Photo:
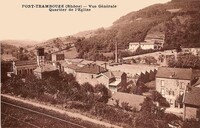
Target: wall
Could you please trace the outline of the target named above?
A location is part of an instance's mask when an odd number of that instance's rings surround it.
[[[192,107],[190,107],[186,105],[185,108],[185,118],[188,119],[192,119],[192,118],[196,119],[197,117],[197,110],[199,109]]]
[[[70,73],[74,75],[72,76],[76,76],[76,74],[75,70],[72,69],[67,67],[64,67],[64,72],[68,73],[66,74],[70,74]]]
[[[99,84],[104,84],[108,89],[109,87],[108,88],[109,82],[109,78],[106,77],[102,75],[98,77],[97,80],[98,85]]]
[[[156,78],[156,90],[164,96],[162,97],[165,97],[168,102],[172,104],[170,104],[171,107],[175,107],[175,101],[178,97],[180,95],[184,93],[186,89],[187,85],[190,85],[190,81],[188,80],[180,80],[176,79],[162,78]]]

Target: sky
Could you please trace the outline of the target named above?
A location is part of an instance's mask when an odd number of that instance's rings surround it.
[[[0,40],[29,40],[42,41],[57,37],[61,37],[70,35],[75,34],[82,31],[96,29],[102,27],[107,27],[111,26],[113,22],[120,18],[120,17],[129,13],[133,11],[136,11],[143,8],[153,4],[160,3],[165,3],[171,0],[1,0],[0,3]],[[54,4],[59,5],[57,4],[70,5],[83,5],[83,6],[104,4],[105,5],[116,5],[116,8],[94,8],[90,11],[80,12],[71,11],[73,12],[65,11],[55,12],[51,12],[47,9],[31,8],[22,8],[22,5],[31,5],[33,4],[42,4],[40,5],[47,4]]]

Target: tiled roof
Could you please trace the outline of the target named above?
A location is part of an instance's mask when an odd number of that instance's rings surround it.
[[[184,103],[187,104],[198,106],[200,107],[200,98],[199,100],[200,96],[200,88],[198,87],[191,87],[191,90],[188,92],[186,92],[184,100]]]
[[[124,72],[118,71],[112,71],[113,75],[116,77],[121,78],[121,76],[122,76]]]
[[[16,61],[15,64],[17,66],[32,65],[37,65],[37,61],[36,60],[33,60],[29,61]]]
[[[76,70],[80,68],[80,67],[74,64],[69,64],[65,66],[71,69]]]
[[[57,70],[53,65],[49,64],[45,64],[45,65],[41,67],[38,67],[33,71],[38,72],[47,72]]]
[[[193,77],[199,77],[200,79],[200,70],[196,69],[194,69],[193,72]]]
[[[98,65],[94,64],[88,64],[84,66],[78,69],[77,68],[77,72],[86,73],[93,74],[97,74],[102,73],[108,71],[106,69]]]
[[[171,68],[163,67],[159,67],[156,75],[157,78],[165,78],[176,79],[191,80],[192,78],[192,69],[178,68]]]
[[[143,102],[145,98],[144,96],[132,94],[119,92],[115,92],[109,100],[108,103],[109,105],[113,105],[116,104],[116,100],[119,100],[119,103],[120,107],[122,102],[128,103],[129,106],[134,107],[137,109],[135,110],[139,110],[141,109],[141,105],[139,104],[143,103]]]
[[[115,77],[114,76],[112,72],[110,71],[106,71],[108,72],[101,73],[104,75],[110,79]]]
[[[117,80],[115,81],[114,81],[110,83],[109,82],[109,86],[113,86],[117,87],[120,83],[122,81]]]

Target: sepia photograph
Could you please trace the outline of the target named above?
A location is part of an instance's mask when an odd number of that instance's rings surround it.
[[[0,13],[1,21],[0,26],[1,68],[0,73],[1,107],[0,122],[1,128],[200,128],[200,0],[86,0],[2,0],[0,3]]]

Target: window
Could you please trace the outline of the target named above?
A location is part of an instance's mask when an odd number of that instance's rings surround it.
[[[161,88],[161,94],[164,95],[165,95],[165,93],[164,88]]]
[[[184,89],[184,82],[181,82],[180,85],[180,89]]]
[[[173,105],[173,100],[171,99],[169,99],[169,104],[172,105]]]
[[[184,92],[182,91],[180,91],[180,95],[183,95]]]
[[[164,87],[164,80],[162,80],[160,81],[161,87]]]

